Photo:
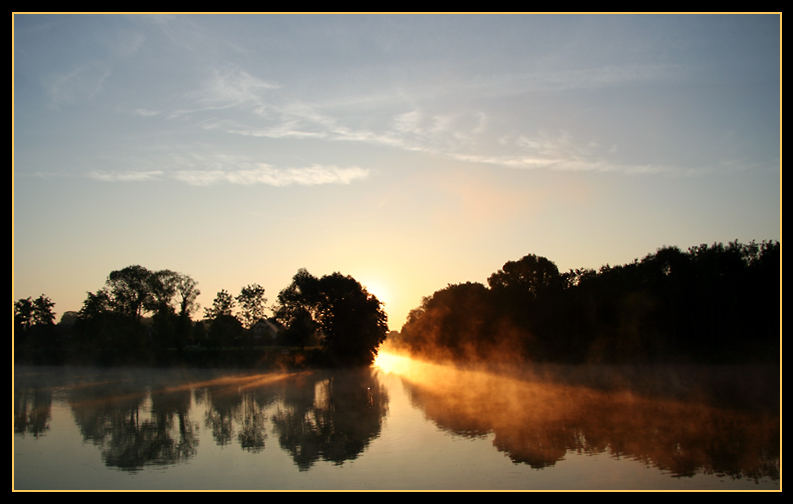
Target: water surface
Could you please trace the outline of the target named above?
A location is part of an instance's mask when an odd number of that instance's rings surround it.
[[[716,406],[699,401],[649,397],[635,393],[459,370],[396,359],[379,368],[350,371],[310,371],[290,373],[241,371],[15,367],[14,393],[14,490],[118,489],[123,490],[191,489],[199,490],[356,489],[410,490],[417,489],[485,490],[668,489],[779,490],[779,420],[774,411]]]

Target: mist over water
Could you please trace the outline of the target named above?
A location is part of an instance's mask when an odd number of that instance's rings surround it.
[[[536,469],[553,466],[569,453],[598,454],[602,453],[641,461],[676,477],[692,476],[698,473],[721,475],[758,481],[764,478],[778,479],[780,436],[779,412],[768,400],[767,392],[773,376],[748,367],[710,370],[657,366],[640,373],[634,368],[599,366],[536,366],[528,371],[485,364],[464,366],[423,361],[384,347],[375,363],[382,369],[400,376],[414,404],[439,426],[460,436],[481,437],[493,434],[493,446],[505,453],[516,463],[525,463]],[[734,386],[739,381],[757,386],[753,394]],[[725,381],[725,376],[732,376],[732,384]]]
[[[373,368],[268,373],[224,370],[107,368],[52,368],[24,366],[15,367],[14,467],[15,489],[567,489],[628,488],[779,489],[779,411],[769,408],[710,404],[702,394],[656,396],[604,379],[594,386],[584,385],[582,371],[575,377],[571,366],[567,381],[554,379],[564,368],[514,372],[427,362],[382,349]]]

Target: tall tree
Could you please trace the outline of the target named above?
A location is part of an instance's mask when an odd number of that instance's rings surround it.
[[[187,275],[182,274],[178,274],[176,285],[176,293],[179,309],[179,315],[182,317],[189,317],[191,313],[198,309],[197,297],[199,296],[201,292],[197,287],[197,282]]]
[[[50,326],[54,324],[55,316],[53,310],[55,303],[50,298],[43,294],[33,301],[33,316],[34,324],[37,325]]]
[[[151,279],[152,273],[147,268],[137,265],[110,272],[106,283],[111,299],[111,305],[114,310],[135,320],[140,320],[143,311],[152,301]]]
[[[264,318],[265,306],[267,300],[265,297],[265,289],[260,285],[255,283],[246,286],[241,289],[241,293],[235,298],[239,304],[241,321],[246,328],[251,328],[255,323]]]
[[[223,316],[233,316],[233,311],[235,303],[234,297],[229,292],[223,289],[217,293],[211,308],[205,308],[205,318],[209,320],[213,320]]]
[[[292,345],[302,346],[313,339],[319,329],[319,325],[314,318],[313,300],[317,298],[318,279],[302,267],[294,276],[291,284],[280,291],[274,315],[275,319],[286,328],[282,335],[284,343]]]
[[[235,300],[233,296],[224,289],[218,292],[213,302],[212,307],[205,309],[205,319],[209,322],[208,339],[210,346],[228,346],[237,344],[242,335],[242,326],[238,318],[233,315]]]
[[[14,305],[14,320],[15,328],[22,330],[26,330],[32,326],[34,318],[34,308],[32,299],[30,297],[26,298],[22,298],[16,301]]]
[[[175,313],[175,309],[172,303],[177,292],[177,286],[179,279],[179,274],[170,270],[166,269],[150,273],[147,281],[150,292],[145,306],[149,310],[158,313]]]

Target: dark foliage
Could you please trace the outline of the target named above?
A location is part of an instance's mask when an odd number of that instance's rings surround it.
[[[482,359],[565,362],[693,362],[708,363],[778,361],[780,318],[780,247],[778,242],[732,244],[699,245],[684,252],[675,247],[664,247],[640,260],[621,266],[603,266],[599,271],[575,269],[561,275],[550,260],[532,255],[505,264],[503,268],[488,278],[489,288],[479,284],[451,285],[424,299],[421,306],[411,312],[398,340],[413,352],[459,360]]]
[[[488,286],[471,282],[449,286],[424,299],[421,305],[411,312],[396,341],[415,353],[461,361],[487,359],[494,363],[536,361],[574,363],[694,362],[699,363],[778,362],[780,345],[780,244],[776,242],[695,246],[685,251],[668,246],[629,264],[560,272],[552,261],[532,254],[508,263],[488,278]],[[352,277],[336,273],[317,278],[302,268],[279,294],[272,319],[264,317],[264,289],[257,284],[248,285],[236,298],[223,289],[200,322],[189,317],[196,310],[197,284],[190,277],[167,270],[153,272],[139,265],[111,272],[104,287],[88,295],[80,312],[64,314],[60,324],[54,324],[53,302],[47,297],[18,299],[14,304],[14,356],[17,362],[52,364],[68,362],[90,364],[155,364],[260,365],[286,361],[303,365],[359,366],[371,364],[388,330],[381,302]],[[296,357],[288,347],[302,347],[301,358]],[[236,300],[240,303],[240,314],[235,316]],[[271,350],[281,344],[285,350]]]
[[[378,299],[363,288],[353,277],[335,273],[318,278],[301,269],[293,278],[293,282],[278,295],[279,306],[276,311],[276,318],[287,327],[295,341],[304,342],[318,335],[329,365],[367,365],[373,362],[378,347],[384,341],[387,330],[386,316]]]
[[[266,299],[263,288],[257,284],[246,285],[237,297],[224,290],[219,291],[203,320],[193,321],[190,316],[197,308],[195,300],[199,293],[196,282],[189,277],[169,270],[151,271],[141,266],[131,266],[110,273],[102,289],[88,293],[81,310],[64,317],[60,324],[54,324],[53,303],[45,296],[17,300],[14,305],[14,327],[15,361],[20,363],[51,364],[69,363],[111,365],[159,365],[182,364],[216,366],[238,366],[299,367],[323,365],[340,366],[368,365],[372,362],[387,330],[386,317],[380,302],[351,277],[337,273],[316,278],[301,269],[295,276],[292,284],[281,292],[274,318],[264,317]]]

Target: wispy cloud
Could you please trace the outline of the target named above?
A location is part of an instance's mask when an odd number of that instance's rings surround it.
[[[204,124],[207,129],[219,129],[229,134],[274,139],[312,139],[333,142],[353,142],[414,152],[421,152],[462,162],[491,165],[519,169],[546,169],[561,171],[609,172],[631,174],[674,173],[674,167],[653,163],[622,163],[614,160],[618,147],[613,144],[606,146],[595,140],[576,139],[568,132],[503,135],[495,138],[487,134],[488,116],[483,112],[456,114],[425,114],[416,109],[393,116],[388,128],[379,129],[347,127],[342,122],[306,104],[279,109],[278,120],[265,127],[248,126],[219,122]]]
[[[88,174],[88,177],[97,180],[108,182],[142,182],[160,179],[163,175],[163,171],[156,171],[93,171]]]
[[[624,163],[613,160],[617,150],[616,145],[602,146],[599,141],[576,139],[569,132],[505,135],[493,140],[493,135],[487,134],[488,115],[480,111],[454,114],[427,114],[417,109],[395,115],[387,128],[380,130],[344,126],[339,121],[305,105],[289,108],[292,114],[284,124],[262,129],[228,129],[228,133],[274,138],[310,138],[332,141],[356,142],[433,155],[468,163],[485,164],[517,169],[546,169],[561,171],[609,172],[631,174],[674,173],[675,167],[654,163]]]
[[[269,99],[265,93],[281,88],[279,84],[256,77],[234,65],[229,65],[219,68],[212,68],[209,75],[198,88],[188,92],[181,98],[187,98],[187,103],[181,107],[170,111],[165,117],[169,119],[179,119],[200,113],[239,109],[247,111],[261,111],[267,109]]]
[[[168,118],[188,118],[194,113],[205,112],[193,122],[198,127],[237,136],[273,139],[311,140],[329,142],[351,142],[412,152],[421,152],[462,162],[495,165],[509,168],[620,172],[633,174],[667,172],[673,168],[656,164],[618,162],[617,145],[588,138],[575,138],[564,130],[551,134],[539,132],[504,131],[503,119],[484,107],[450,111],[444,104],[399,93],[391,102],[380,103],[372,109],[351,111],[334,103],[313,102],[289,95],[289,91],[274,81],[253,75],[235,64],[212,69],[206,81],[186,96],[190,102],[187,107],[162,115]],[[668,70],[665,66],[608,67],[514,76],[519,80],[540,88],[596,87],[617,85],[651,79]],[[182,178],[193,183],[222,180],[233,183],[254,183],[249,181],[278,185],[287,179],[281,171],[276,175],[261,169],[242,171],[186,171]],[[152,116],[155,112],[143,107],[135,111],[137,115]]]
[[[198,102],[209,106],[232,107],[250,104],[260,104],[263,100],[262,93],[280,87],[278,84],[255,77],[243,70],[236,67],[230,67],[222,69],[214,69],[211,76],[195,96]]]
[[[685,71],[679,64],[640,64],[604,65],[598,66],[571,68],[545,69],[540,71],[505,73],[498,73],[469,79],[456,85],[457,92],[504,96],[542,92],[565,92],[573,90],[588,90],[628,86],[650,82],[656,83],[679,80]]]
[[[56,74],[50,81],[47,87],[47,91],[51,104],[57,106],[65,106],[92,99],[102,90],[105,82],[111,74],[110,67],[102,63],[94,62],[84,64],[65,72]]]
[[[366,178],[369,174],[368,170],[357,167],[346,167],[314,165],[303,168],[294,168],[278,169],[266,164],[261,164],[255,168],[234,170],[181,170],[171,174],[173,178],[191,185],[206,186],[221,183],[227,183],[237,185],[265,185],[279,187],[294,185],[348,184],[354,181]]]
[[[89,178],[106,182],[146,182],[160,180],[172,180],[195,186],[209,186],[223,183],[242,186],[263,185],[278,187],[297,185],[349,184],[355,181],[368,178],[369,170],[355,166],[348,167],[315,165],[299,168],[276,168],[263,162],[251,166],[232,169],[218,169],[214,168],[200,169],[180,169],[168,172],[162,171],[120,171],[112,172],[94,171],[88,174]]]

